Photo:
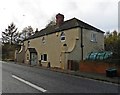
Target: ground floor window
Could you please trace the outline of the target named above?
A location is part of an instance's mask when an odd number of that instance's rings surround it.
[[[27,60],[29,60],[29,54],[27,54]]]
[[[41,57],[41,61],[47,61],[47,54],[42,54]]]

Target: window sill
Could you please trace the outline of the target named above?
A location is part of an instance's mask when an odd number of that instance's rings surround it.
[[[46,63],[49,61],[42,61],[40,62]]]
[[[96,43],[98,42],[96,41],[90,40],[92,41],[89,42]]]

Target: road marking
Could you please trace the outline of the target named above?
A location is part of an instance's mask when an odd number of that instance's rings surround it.
[[[28,85],[40,91],[44,92],[48,91],[40,87],[29,82],[21,78],[14,75],[12,75],[12,77]]]

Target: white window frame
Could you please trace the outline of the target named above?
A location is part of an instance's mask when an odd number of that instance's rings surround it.
[[[41,61],[43,62],[47,62],[48,60],[48,55],[46,54],[42,54],[41,57]],[[45,57],[46,55],[46,59]]]
[[[46,42],[45,37],[42,37],[42,43],[45,44]]]
[[[97,34],[93,33],[91,35],[91,42],[97,42]]]
[[[64,32],[62,32],[60,36],[60,41],[62,42],[66,41],[66,37]]]

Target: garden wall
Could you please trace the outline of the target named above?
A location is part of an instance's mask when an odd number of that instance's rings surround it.
[[[116,68],[118,72],[118,76],[120,76],[120,66],[116,64],[110,63],[101,62],[95,61],[80,61],[80,66],[79,64],[80,68],[79,66],[81,72],[95,73],[104,74],[106,74],[106,69],[111,68]]]

